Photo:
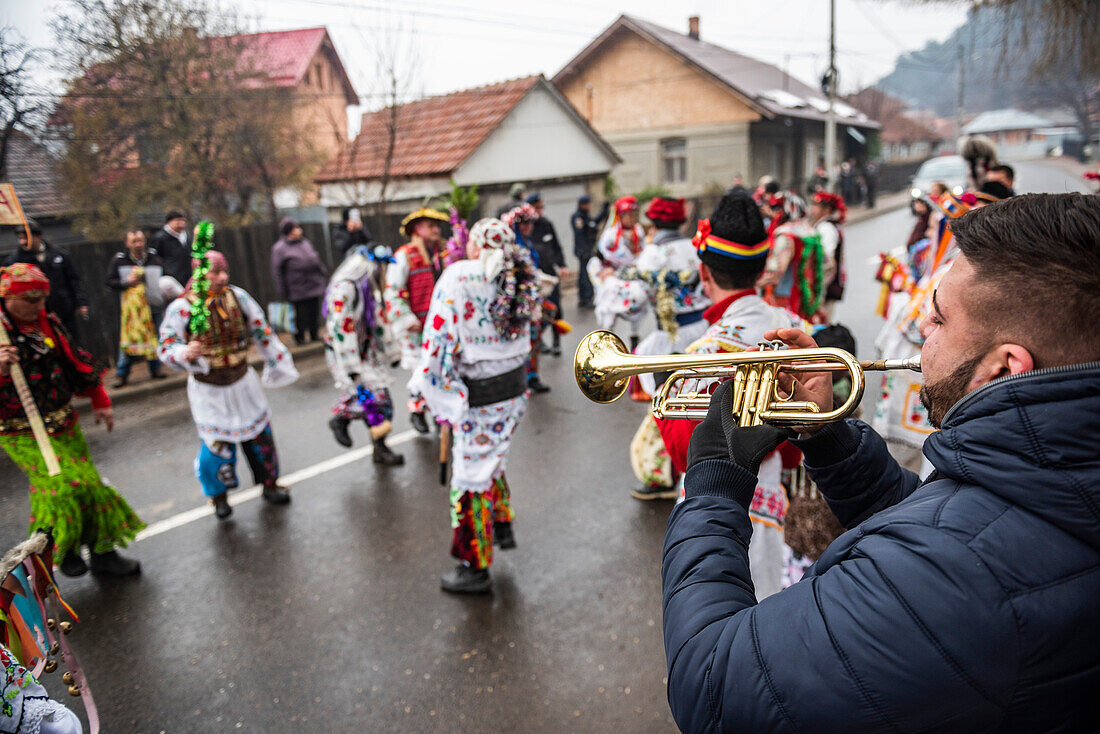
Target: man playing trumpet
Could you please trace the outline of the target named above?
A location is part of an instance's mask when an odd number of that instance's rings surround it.
[[[1093,729],[1100,711],[1100,633],[1096,602],[1100,595],[1100,341],[1093,326],[1100,317],[1100,200],[1077,194],[1025,196],[990,205],[951,222],[960,254],[935,291],[933,310],[921,324],[925,401],[934,432],[923,448],[936,471],[923,483],[889,456],[884,441],[865,424],[853,420],[797,429],[807,469],[847,532],[834,541],[801,581],[757,605],[747,552],[753,529],[748,513],[762,458],[792,433],[774,426],[738,427],[729,417],[732,384],[725,383],[713,394],[708,415],[690,437],[684,500],[669,518],[663,561],[663,619],[671,709],[683,731],[1080,731]],[[832,405],[829,373],[803,373],[799,382],[781,380],[796,399]],[[812,338],[791,328],[764,335],[798,348],[814,346]]]

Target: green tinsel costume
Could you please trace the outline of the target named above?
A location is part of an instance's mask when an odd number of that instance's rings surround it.
[[[51,431],[50,442],[58,458],[61,469],[60,475],[50,477],[33,435],[29,433],[0,435],[0,444],[12,460],[26,473],[30,483],[30,531],[51,529],[59,558],[84,543],[97,553],[105,553],[118,546],[126,546],[145,525],[113,487],[104,483],[91,459],[83,433],[74,417],[70,425],[56,434]]]
[[[17,329],[5,311],[0,313],[0,319],[18,350],[18,357],[33,398],[42,416],[61,469],[57,476],[49,476],[12,381],[0,376],[0,446],[27,475],[30,482],[31,530],[50,529],[55,540],[58,559],[85,543],[96,553],[105,553],[128,544],[145,525],[113,487],[103,482],[92,460],[71,404],[74,395],[89,396],[96,408],[109,407],[110,401],[101,383],[102,371],[88,352],[71,343],[61,324],[54,315],[42,313],[37,324]]]

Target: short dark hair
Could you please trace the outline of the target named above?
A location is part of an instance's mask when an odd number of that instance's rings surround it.
[[[743,259],[725,258],[728,262],[723,262],[720,269],[713,264],[708,264],[711,276],[718,287],[727,291],[745,290],[755,287],[756,282],[765,267],[767,258],[759,258]]]
[[[185,214],[181,210],[177,209],[170,209],[166,211],[165,218],[165,222],[166,224],[174,219],[178,218],[182,218],[186,219]]]
[[[998,164],[991,167],[989,171],[1002,173],[1011,180],[1014,180],[1015,176],[1015,172],[1013,167],[1007,164]]]
[[[141,234],[144,238],[145,234],[143,229],[135,225],[127,228],[124,235],[124,242],[128,239],[131,234]]]
[[[774,180],[767,183],[764,187],[764,192],[768,194],[774,194],[778,193],[780,189],[780,184]]]
[[[1094,327],[1100,320],[1100,223],[1100,196],[1071,193],[1022,195],[982,207],[951,221],[950,226],[960,251],[975,269],[976,287],[969,292],[976,319],[983,322],[998,340],[1016,342],[1030,351],[1038,368],[1100,360],[1100,333]]]

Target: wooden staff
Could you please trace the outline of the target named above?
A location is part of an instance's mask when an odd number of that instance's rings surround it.
[[[10,375],[37,444],[44,460],[49,476],[55,476],[61,473],[59,463],[51,445],[48,432],[32,396],[30,389],[20,365],[16,362],[11,364]],[[0,184],[0,224],[22,224],[26,233],[28,244],[32,242],[31,231],[15,192],[14,187],[10,184]],[[0,346],[7,346],[12,344],[9,334],[0,321]]]

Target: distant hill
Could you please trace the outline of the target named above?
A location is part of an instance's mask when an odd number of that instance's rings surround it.
[[[1027,70],[1038,52],[1037,43],[1021,50],[1023,44],[1005,43],[1007,25],[1009,32],[1006,38],[1019,39],[1025,32],[1033,39],[1042,39],[1041,30],[1033,23],[1025,25],[1018,15],[987,7],[970,13],[967,21],[942,43],[930,42],[922,49],[902,55],[897,60],[894,70],[874,86],[907,103],[912,109],[931,109],[941,116],[950,118],[955,112],[957,89],[958,47],[962,43],[965,74],[963,107],[968,116],[988,110],[1028,106],[1028,100],[1034,93],[1027,82]],[[935,12],[935,4],[929,4],[929,12]]]

